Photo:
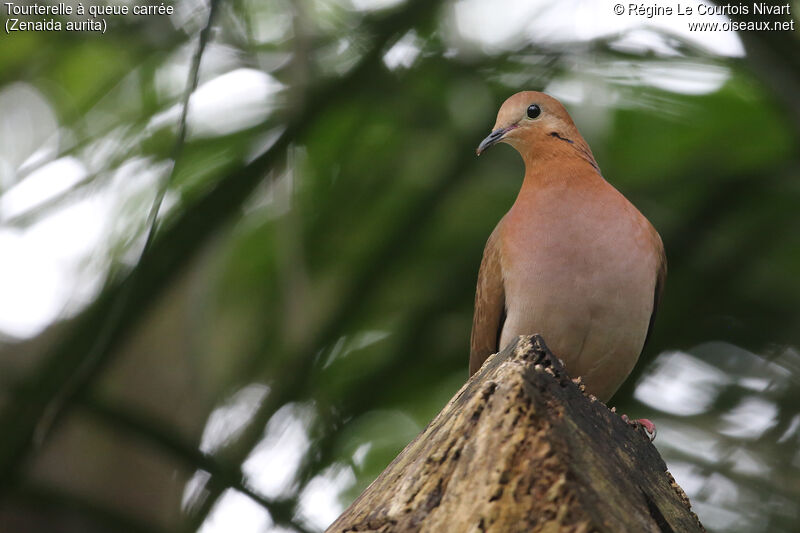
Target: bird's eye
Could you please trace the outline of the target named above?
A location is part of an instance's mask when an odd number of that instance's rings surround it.
[[[527,114],[528,118],[533,119],[537,118],[541,113],[541,111],[540,107],[536,104],[531,104],[527,109]]]

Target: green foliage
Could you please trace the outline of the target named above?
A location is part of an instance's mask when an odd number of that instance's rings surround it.
[[[34,115],[28,120],[32,139],[24,154],[0,152],[0,159],[20,162],[0,175],[3,198],[51,161],[72,157],[85,167],[85,177],[57,197],[11,218],[10,231],[29,231],[87,197],[116,207],[96,223],[112,228],[77,265],[100,282],[78,278],[82,291],[65,303],[72,314],[29,339],[8,340],[1,353],[0,413],[0,520],[42,531],[70,518],[81,531],[103,531],[110,524],[133,531],[194,530],[212,523],[232,492],[267,510],[265,522],[294,530],[319,530],[328,516],[310,503],[315,486],[343,506],[353,499],[443,406],[465,381],[474,284],[485,239],[515,198],[524,169],[518,154],[502,146],[477,159],[473,149],[491,127],[499,104],[517,90],[557,87],[556,81],[580,84],[587,96],[565,102],[591,145],[605,175],[651,219],[665,241],[671,272],[654,336],[634,374],[613,402],[621,412],[652,418],[663,429],[656,443],[711,531],[791,531],[798,517],[797,417],[800,273],[800,116],[750,53],[742,59],[713,56],[676,43],[681,62],[722,71],[725,82],[700,94],[673,93],[616,70],[614,65],[675,66],[679,60],[618,51],[611,37],[557,44],[524,38],[518,48],[494,53],[459,36],[450,5],[419,1],[367,14],[337,2],[219,2],[198,74],[187,67],[208,13],[200,9],[181,26],[159,18],[119,19],[103,38],[28,33],[5,36],[0,54],[0,93],[20,82],[43,95],[60,129],[47,132]],[[240,93],[231,85],[212,103],[220,128],[189,115],[207,128],[179,137],[182,87],[239,71],[266,73],[281,89],[256,86]],[[162,185],[167,192],[153,244],[141,255],[150,204]],[[26,169],[22,164],[51,135],[59,146]],[[800,80],[800,68],[776,56],[772,67],[787,79]],[[387,51],[411,42],[411,53],[394,65]],[[234,99],[252,94],[261,98],[238,108]],[[81,236],[71,233],[61,245],[79,247]],[[0,120],[27,140],[20,123]],[[270,111],[253,126],[261,103]]]

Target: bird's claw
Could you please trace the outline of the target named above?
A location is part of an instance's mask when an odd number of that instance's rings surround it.
[[[622,417],[623,421],[636,428],[640,427],[643,428],[646,434],[651,442],[655,440],[657,432],[655,424],[653,422],[646,418],[631,420],[627,415],[623,414]]]

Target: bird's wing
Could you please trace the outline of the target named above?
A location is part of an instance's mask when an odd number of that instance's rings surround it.
[[[652,332],[658,307],[659,307],[662,298],[667,272],[667,261],[665,251],[662,243],[660,237],[657,236],[657,246],[659,253],[659,259],[656,282],[654,294],[654,300],[653,307],[645,340],[643,347],[646,346]]]
[[[474,374],[488,357],[499,350],[499,341],[506,315],[505,308],[505,297],[500,255],[500,245],[499,238],[502,219],[490,236],[485,247],[478,275],[473,322],[471,336],[471,343],[469,369],[470,375]]]

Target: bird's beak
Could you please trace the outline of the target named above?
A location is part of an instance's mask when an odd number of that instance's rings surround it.
[[[507,127],[497,129],[491,132],[479,145],[476,150],[476,154],[479,156],[488,148],[496,144],[501,141],[505,134],[516,127],[516,125],[512,125]]]

